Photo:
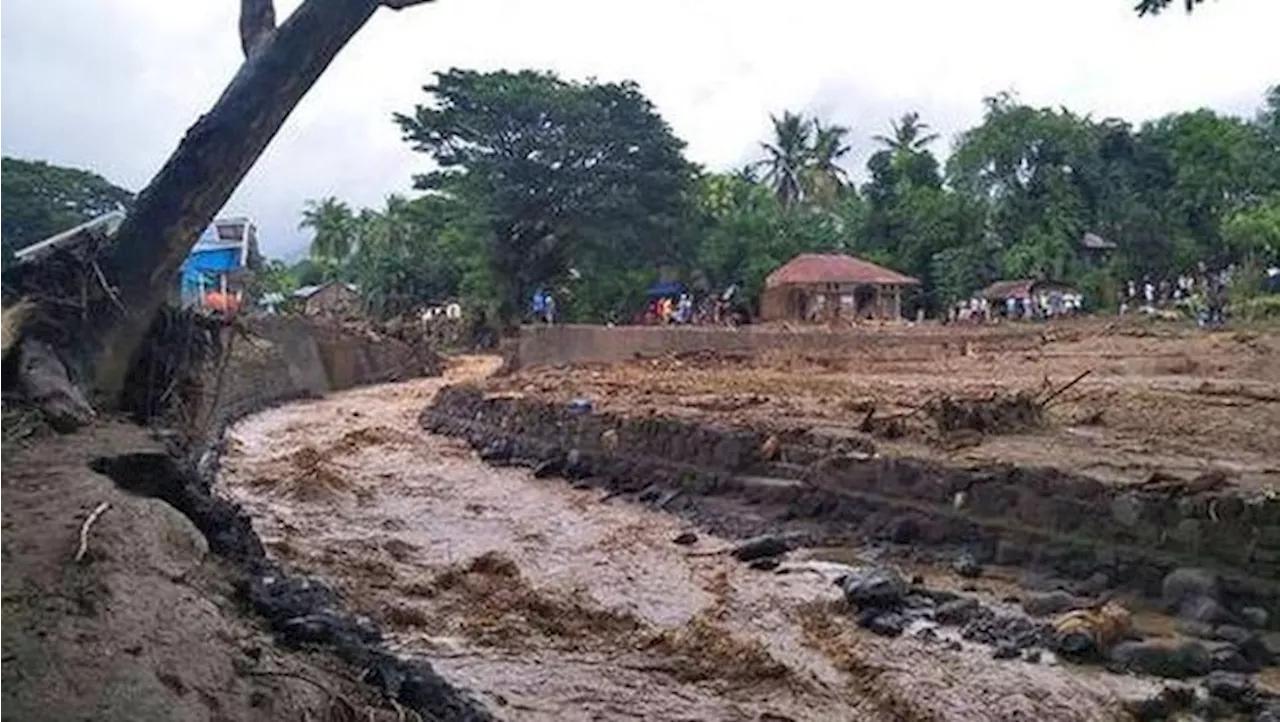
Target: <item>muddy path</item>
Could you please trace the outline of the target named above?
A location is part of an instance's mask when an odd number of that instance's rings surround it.
[[[426,658],[451,680],[474,690],[500,718],[516,720],[632,719],[699,720],[1039,719],[1087,720],[1116,718],[1118,698],[1150,693],[1151,683],[1078,668],[991,659],[990,650],[977,647],[952,651],[911,638],[888,640],[865,633],[836,610],[838,592],[819,567],[779,575],[755,571],[714,552],[729,543],[701,533],[693,546],[675,545],[672,538],[691,530],[677,517],[553,479],[538,479],[525,469],[486,467],[463,442],[426,433],[417,426],[418,414],[444,384],[482,378],[497,369],[497,359],[473,357],[456,360],[444,377],[368,388],[277,408],[247,419],[229,430],[220,488],[245,505],[270,552],[292,568],[332,582],[351,608],[380,622],[399,653]]]

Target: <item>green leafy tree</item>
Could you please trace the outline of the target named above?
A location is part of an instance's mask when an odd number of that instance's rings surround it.
[[[111,183],[99,175],[89,171],[8,157],[0,159],[0,193],[3,197],[3,204],[0,208],[0,222],[4,248],[7,254],[108,212],[125,209],[133,202],[132,193]]]
[[[1237,212],[1228,218],[1223,225],[1223,235],[1227,246],[1233,256],[1249,266],[1258,266],[1280,262],[1280,193],[1275,193],[1250,207]]]
[[[483,294],[478,299],[473,289],[464,290],[464,279],[483,265],[479,238],[482,231],[479,219],[456,199],[430,194],[414,200],[398,195],[389,196],[383,210],[364,209],[357,216],[359,245],[350,263],[349,274],[359,285],[369,310],[376,315],[386,317],[407,313],[462,297],[483,302]]]
[[[567,282],[571,269],[589,280],[640,266],[654,268],[680,256],[678,220],[683,216],[694,169],[682,156],[683,146],[634,83],[571,83],[551,74],[528,71],[483,73],[456,69],[437,74],[436,82],[424,88],[433,101],[395,118],[414,149],[431,154],[440,170],[418,177],[417,187],[441,191],[476,209],[485,218],[485,254],[498,295],[500,316],[508,323],[516,317],[535,288]]]

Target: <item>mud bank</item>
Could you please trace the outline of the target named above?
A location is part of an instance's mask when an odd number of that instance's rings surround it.
[[[244,510],[212,490],[226,426],[243,416],[292,399],[365,384],[439,373],[439,357],[395,340],[293,318],[254,320],[246,333],[226,340],[231,350],[225,362],[200,371],[196,390],[178,403],[177,428],[151,430],[105,420],[74,434],[5,443],[5,490],[16,497],[4,509],[4,614],[4,711],[32,719],[136,719],[272,719],[330,709],[329,714],[374,716],[374,706],[358,711],[335,687],[355,696],[352,670],[381,693],[368,704],[379,706],[385,698],[431,718],[481,720],[490,718],[468,695],[447,683],[425,662],[400,659],[388,651],[376,624],[344,611],[333,590],[318,581],[295,575],[269,559]],[[262,633],[241,614],[248,608],[264,622],[278,644],[299,652],[289,655],[234,641]],[[299,680],[330,707],[310,705],[273,687],[282,679]],[[82,523],[80,547],[93,538],[93,553],[63,559],[65,542]],[[71,532],[49,524],[51,519],[67,520]],[[98,669],[106,657],[112,658],[110,670]]]
[[[1158,597],[1163,578],[1176,567],[1208,567],[1222,575],[1225,595],[1238,606],[1257,605],[1269,609],[1272,621],[1280,616],[1280,499],[1237,489],[1197,492],[1194,484],[1164,488],[1119,488],[1054,469],[995,465],[979,468],[953,468],[935,462],[874,456],[871,443],[853,434],[843,437],[797,432],[771,440],[766,432],[659,417],[637,418],[573,409],[566,405],[504,395],[487,395],[475,386],[444,388],[420,418],[425,429],[465,438],[491,460],[529,459],[543,473],[559,473],[620,492],[649,491],[664,498],[666,509],[692,517],[721,534],[742,536],[789,527],[809,531],[827,545],[872,539],[919,549],[965,549],[983,563],[1024,566],[1073,579],[1105,579],[1106,584]]]

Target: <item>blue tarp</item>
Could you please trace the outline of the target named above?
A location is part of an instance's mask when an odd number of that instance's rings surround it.
[[[184,261],[182,268],[210,272],[226,272],[240,267],[240,248],[221,248],[208,250],[195,250]]]
[[[648,288],[646,294],[648,298],[678,297],[686,292],[686,286],[682,283],[676,282],[657,283]]]
[[[181,292],[184,302],[189,303],[197,301],[202,290],[217,288],[219,284],[219,276],[241,267],[241,249],[239,244],[229,244],[219,239],[215,227],[211,226],[206,229],[193,249],[181,266]]]

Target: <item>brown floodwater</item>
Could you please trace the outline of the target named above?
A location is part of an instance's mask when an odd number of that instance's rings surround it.
[[[231,429],[220,487],[246,506],[271,553],[294,569],[326,579],[338,589],[348,606],[380,622],[397,652],[428,659],[451,680],[472,689],[503,720],[911,720],[1088,720],[1117,718],[1117,699],[1155,690],[1153,682],[1054,664],[994,660],[976,644],[955,652],[915,638],[883,639],[858,629],[839,610],[832,568],[806,563],[785,574],[758,572],[715,553],[729,543],[702,533],[691,548],[670,541],[689,527],[672,515],[551,479],[536,479],[525,469],[486,467],[463,442],[421,431],[416,417],[441,385],[491,374],[498,360],[470,356],[453,362],[445,377],[372,387],[280,407],[248,418]]]

